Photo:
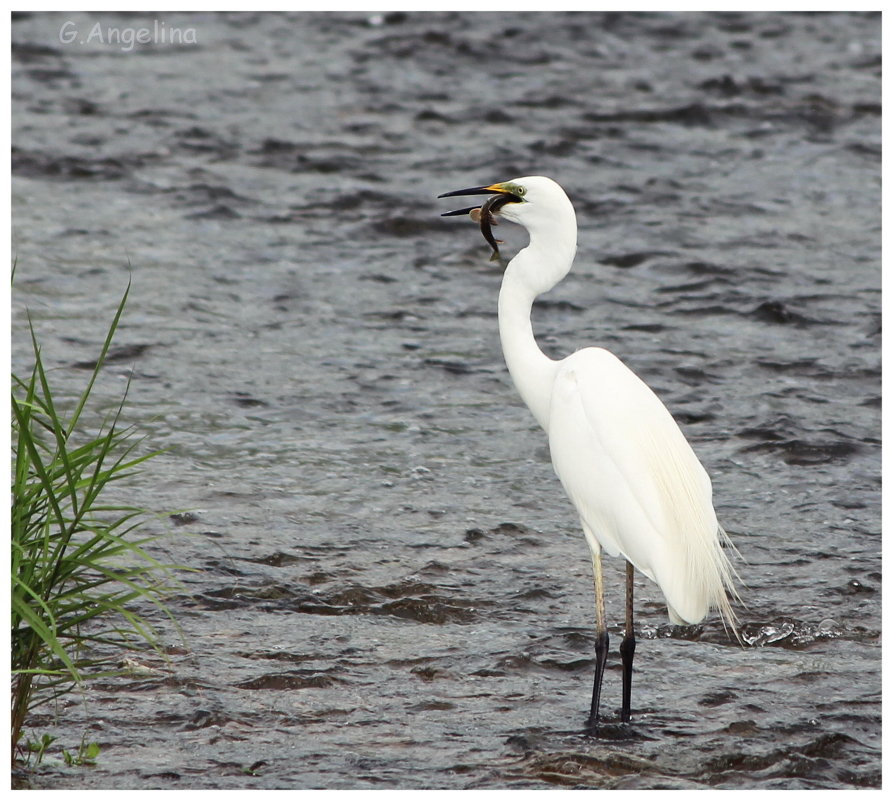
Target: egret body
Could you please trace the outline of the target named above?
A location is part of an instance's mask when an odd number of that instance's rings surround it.
[[[550,290],[569,273],[575,255],[577,235],[575,210],[562,188],[549,178],[536,176],[444,194],[440,197],[481,194],[500,195],[500,216],[527,229],[530,242],[506,266],[498,301],[499,332],[506,364],[520,395],[548,437],[553,467],[579,515],[592,558],[596,600],[596,666],[588,727],[591,732],[597,727],[601,683],[608,650],[601,563],[601,551],[627,560],[625,636],[620,648],[623,666],[622,721],[630,719],[631,678],[635,641],[633,625],[633,567],[655,582],[666,599],[669,618],[675,624],[697,624],[714,608],[734,630],[736,624],[727,593],[735,594],[731,567],[721,545],[726,538],[713,509],[711,480],[673,418],[652,390],[614,355],[599,347],[584,348],[561,360],[552,360],[538,348],[529,318],[535,297]],[[488,202],[477,214],[488,215],[496,205]]]

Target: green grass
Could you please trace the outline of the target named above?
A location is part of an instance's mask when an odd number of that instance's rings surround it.
[[[13,760],[30,712],[89,679],[118,673],[115,664],[122,648],[150,647],[160,651],[157,632],[146,617],[146,602],[171,617],[162,600],[168,589],[173,567],[158,562],[146,548],[158,536],[142,533],[147,513],[138,507],[107,501],[109,485],[133,478],[142,464],[157,453],[136,454],[140,442],[132,428],[122,426],[121,418],[126,392],[117,407],[92,429],[83,421],[98,418],[91,404],[93,389],[121,319],[130,287],[119,304],[90,378],[78,397],[58,398],[44,365],[33,323],[29,323],[34,368],[26,378],[12,375],[12,415],[11,630],[12,698],[11,732]]]

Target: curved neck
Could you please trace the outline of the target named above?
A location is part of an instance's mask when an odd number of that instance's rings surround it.
[[[498,313],[500,336],[504,356],[509,372],[520,395],[543,429],[547,429],[554,372],[558,364],[545,355],[539,348],[534,337],[530,315],[535,295],[524,292],[523,286],[510,280],[508,271],[504,277],[499,297]]]
[[[532,245],[518,253],[506,269],[499,294],[498,309],[499,330],[504,356],[509,372],[520,395],[542,428],[548,430],[552,387],[559,363],[545,355],[536,343],[530,315],[535,298],[552,287],[567,273],[573,258],[573,248],[568,254],[536,248]],[[548,279],[548,271],[542,268],[543,263],[553,265],[553,276]],[[531,276],[536,276],[537,280],[531,280]]]
[[[552,387],[560,363],[549,358],[539,349],[533,333],[530,315],[535,298],[553,287],[566,276],[570,269],[575,255],[577,234],[574,210],[566,196],[559,189],[559,197],[553,197],[551,206],[545,211],[540,210],[536,216],[522,215],[523,204],[516,210],[504,212],[507,219],[524,225],[530,236],[529,245],[518,253],[506,268],[500,292],[498,310],[500,336],[507,366],[519,393],[543,429],[548,431]]]

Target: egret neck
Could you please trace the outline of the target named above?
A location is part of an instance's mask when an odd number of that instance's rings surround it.
[[[554,287],[570,271],[576,248],[576,223],[572,208],[570,216],[552,220],[552,225],[538,225],[530,228],[530,244],[516,255],[506,268],[499,296],[498,308],[499,330],[504,356],[509,372],[520,395],[542,428],[547,432],[552,388],[560,362],[547,357],[537,345],[533,332],[531,318],[532,305],[537,296]]]

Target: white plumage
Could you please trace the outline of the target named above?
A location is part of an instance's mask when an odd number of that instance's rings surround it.
[[[673,623],[698,623],[713,606],[731,621],[732,617],[725,589],[730,583],[729,567],[720,543],[719,526],[712,504],[710,479],[667,409],[645,383],[611,353],[601,348],[586,348],[560,361],[553,387],[547,431],[554,468],[580,516],[590,548],[602,547],[610,556],[623,556],[638,570],[659,585],[667,601],[669,617]]]

